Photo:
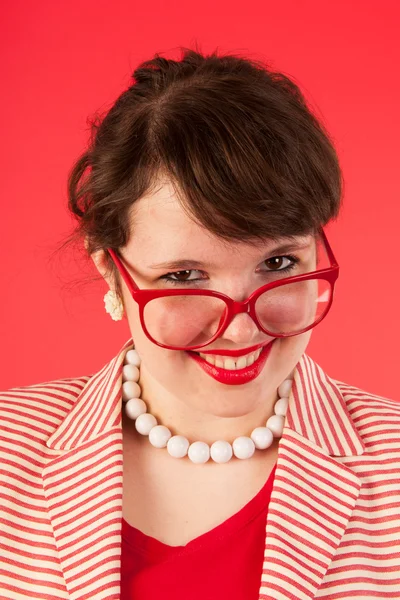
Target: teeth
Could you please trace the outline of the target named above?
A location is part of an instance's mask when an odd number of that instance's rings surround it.
[[[255,360],[254,356],[249,356],[251,357],[247,358],[247,365],[246,365],[247,367],[252,365],[253,364]]]
[[[258,358],[262,350],[262,347],[256,351],[240,357],[236,359],[232,357],[228,357],[216,356],[205,354],[199,353],[201,357],[209,363],[218,367],[223,368],[229,370],[236,370],[244,368],[252,365]]]
[[[224,361],[222,361],[224,366],[223,368],[227,369],[232,370],[236,369],[236,365],[235,361],[231,358],[229,358]]]
[[[207,359],[206,356],[201,354],[200,355],[201,357],[207,360],[210,364],[215,365],[216,361],[216,357],[211,355],[208,355]],[[218,364],[217,366],[219,366]]]
[[[246,356],[240,356],[236,362],[236,368],[238,369],[245,368],[247,365],[247,360]]]

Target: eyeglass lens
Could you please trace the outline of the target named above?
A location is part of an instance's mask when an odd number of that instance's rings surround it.
[[[190,347],[208,343],[216,333],[224,320],[227,310],[225,302],[219,298],[203,295],[186,295],[182,289],[182,295],[166,296],[154,299],[146,304],[143,315],[147,331],[156,342],[174,347]],[[332,293],[331,283],[323,279],[317,278],[298,282],[290,282],[265,292],[256,300],[255,311],[261,325],[269,334],[296,334],[317,322],[325,315],[330,306]],[[309,255],[299,262],[287,275],[278,270],[266,272],[264,284],[298,274],[327,268],[329,263],[323,243],[319,242],[311,260]]]
[[[148,331],[152,338],[158,342],[169,346],[184,347],[189,347],[207,343],[217,332],[224,319],[227,309],[225,302],[221,299],[209,296],[195,295],[178,295],[157,298],[147,303],[144,310],[144,320]],[[257,316],[263,328],[272,334],[292,334],[301,331],[320,319],[325,313],[329,305],[331,294],[331,287],[328,281],[321,279],[309,280],[286,284],[265,292],[257,299],[255,307]]]

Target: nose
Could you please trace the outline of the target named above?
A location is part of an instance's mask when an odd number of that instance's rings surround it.
[[[246,313],[240,313],[234,316],[234,317],[222,335],[220,339],[226,339],[238,344],[254,343],[252,342],[258,343],[260,336],[260,332],[256,324],[250,316]],[[261,336],[265,334],[261,334]]]

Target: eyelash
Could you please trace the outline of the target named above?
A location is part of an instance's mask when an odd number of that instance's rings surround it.
[[[183,281],[173,279],[169,276],[188,271],[197,271],[193,269],[189,270],[183,270],[169,273],[159,278],[169,282],[174,285],[186,286],[196,284],[196,283],[205,280],[200,278]],[[286,258],[292,261],[292,264],[288,266],[283,269],[267,271],[264,272],[271,273],[287,273],[294,269],[300,261],[299,258],[292,255],[284,255],[282,256],[275,256],[265,260],[267,261],[278,258]]]

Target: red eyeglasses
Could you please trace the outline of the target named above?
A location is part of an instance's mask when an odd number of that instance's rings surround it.
[[[329,311],[333,300],[334,286],[339,274],[339,267],[325,233],[321,228],[320,240],[329,262],[328,267],[269,282],[257,289],[245,301],[237,301],[218,291],[199,289],[139,289],[125,266],[121,257],[109,247],[108,252],[125,282],[133,298],[138,304],[141,323],[144,332],[151,341],[160,347],[178,350],[193,350],[206,346],[222,335],[236,314],[246,313],[251,317],[261,331],[273,337],[288,337],[303,333],[319,324]],[[266,271],[266,272],[279,277],[279,271]]]

